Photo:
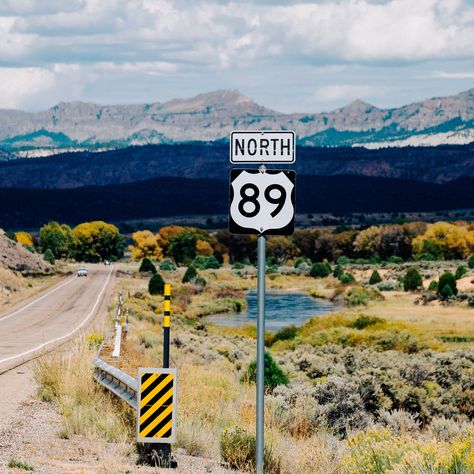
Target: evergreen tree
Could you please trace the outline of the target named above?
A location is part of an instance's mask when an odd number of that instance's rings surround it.
[[[422,278],[420,274],[416,268],[409,268],[403,280],[403,284],[405,292],[406,291],[414,291],[421,287],[422,287]]]
[[[163,294],[165,282],[159,273],[155,273],[150,279],[148,288],[151,295],[158,295]]]
[[[273,358],[269,352],[265,351],[264,360],[264,383],[266,391],[272,392],[277,385],[287,385],[289,381],[287,374],[283,371]],[[246,372],[242,378],[244,381],[251,382],[256,382],[256,362],[254,359],[250,364]]]
[[[189,266],[186,271],[183,277],[182,282],[182,283],[193,282],[197,276],[197,272],[195,268],[193,266]]]
[[[139,272],[150,272],[154,274],[157,272],[156,268],[152,261],[148,258],[144,258],[141,263],[139,270]]]
[[[451,295],[449,296],[456,295],[457,295],[458,291],[455,277],[452,273],[446,272],[439,278],[438,285],[438,293],[441,298],[443,298],[443,290],[447,295],[449,292],[449,290],[445,290],[445,286],[449,286],[451,291]]]
[[[369,284],[372,285],[378,284],[378,283],[382,282],[382,279],[380,275],[377,270],[374,270],[371,275],[369,280]]]

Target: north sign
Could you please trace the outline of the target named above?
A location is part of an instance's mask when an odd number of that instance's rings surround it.
[[[295,163],[295,133],[292,131],[232,131],[230,137],[230,159],[231,163],[245,164],[282,163]]]

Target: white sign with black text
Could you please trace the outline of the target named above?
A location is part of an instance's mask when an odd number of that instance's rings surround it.
[[[232,131],[230,137],[230,161],[233,163],[245,163],[249,164],[266,163],[295,163],[295,133],[292,131]]]
[[[267,170],[263,172],[259,170],[232,169],[230,180],[230,208],[229,229],[232,234],[256,234],[289,235],[293,234],[294,228],[295,200],[295,172],[291,170]]]

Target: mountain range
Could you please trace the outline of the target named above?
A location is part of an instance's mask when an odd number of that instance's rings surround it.
[[[103,105],[81,102],[63,102],[45,111],[31,112],[0,109],[0,160],[6,161],[14,156],[41,156],[67,151],[102,150],[122,148],[136,145],[223,141],[227,140],[231,129],[290,129],[295,131],[300,145],[326,147],[351,146],[362,146],[373,148],[449,144],[466,144],[474,141],[474,88],[453,96],[429,99],[397,108],[382,109],[364,102],[357,100],[344,107],[326,113],[304,113],[284,114],[262,106],[237,91],[221,90],[199,95],[190,99],[175,99],[168,102],[136,105]]]

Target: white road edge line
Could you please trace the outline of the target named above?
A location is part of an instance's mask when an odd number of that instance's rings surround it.
[[[51,294],[63,287],[73,282],[76,278],[72,277],[70,279],[60,285],[55,287],[39,297],[22,307],[12,313],[8,314],[4,317],[0,317],[0,323],[12,317],[28,308],[34,304],[40,301]]]
[[[105,291],[110,279],[113,269],[112,267],[109,272],[108,276],[96,300],[92,309],[86,317],[77,327],[67,334],[43,343],[38,346],[34,348],[19,354],[6,358],[0,360],[0,364],[19,358],[38,351],[47,346],[60,341],[66,339],[70,337],[76,332],[80,330],[88,321],[91,318],[100,302],[102,296]]]

